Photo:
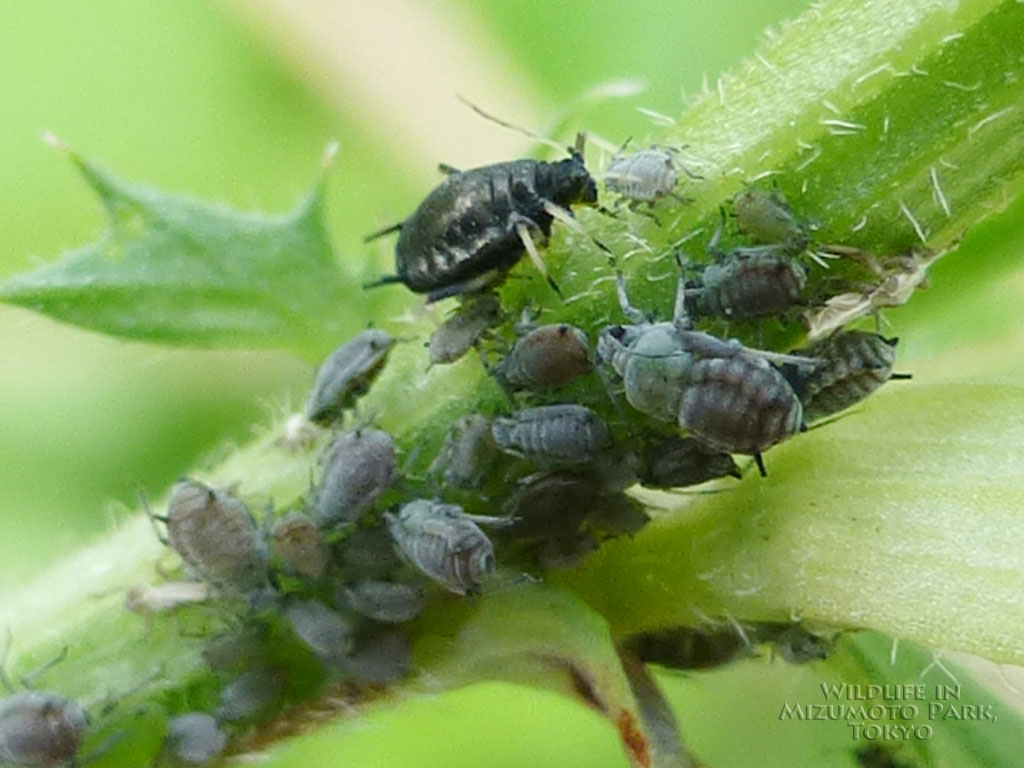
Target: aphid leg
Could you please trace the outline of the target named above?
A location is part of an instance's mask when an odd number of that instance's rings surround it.
[[[761,477],[767,477],[767,473],[763,459],[762,454],[758,452],[754,454],[754,459],[759,471]]]
[[[6,668],[11,649],[13,642],[13,637],[9,626],[5,633],[5,638],[3,650],[0,654],[0,685],[10,693],[15,693],[15,688],[7,675]]]
[[[650,218],[659,228],[663,225],[660,220],[650,209],[650,203],[646,201],[633,200],[629,202],[628,207],[632,213]],[[640,210],[641,205],[648,205],[648,210]]]
[[[673,325],[680,331],[685,331],[691,328],[691,324],[686,307],[687,292],[685,270],[683,259],[683,254],[680,250],[676,250],[674,254],[679,271],[673,316]]]
[[[548,272],[531,235],[530,229],[539,229],[536,224],[519,216],[513,218],[515,230],[526,250],[532,262],[554,291],[562,299],[563,295],[557,284]]]
[[[448,176],[458,174],[462,171],[448,164],[444,163],[439,163],[438,168],[439,172],[443,174]]]
[[[718,260],[725,258],[725,254],[719,247],[725,228],[726,216],[724,208],[720,206],[720,222],[707,246],[707,252]]]
[[[543,200],[543,209],[553,218],[560,221],[575,232],[589,238],[597,247],[607,253],[612,254],[611,250],[604,244],[590,233],[578,222],[570,211],[548,200]]]
[[[479,525],[485,525],[500,528],[504,528],[513,526],[520,519],[515,517],[504,517],[479,515],[463,513],[463,518]]]
[[[622,407],[612,379],[612,375],[606,370],[604,366],[598,366],[596,370],[608,397],[620,418],[625,419],[626,415]]]
[[[386,227],[364,236],[363,242],[367,243],[384,236],[400,231],[405,222],[403,221]]]
[[[452,283],[427,293],[426,303],[430,304],[445,298],[462,294],[476,292],[486,287],[497,280],[501,274],[500,270],[494,269],[463,281]]]
[[[169,546],[169,540],[167,536],[161,532],[156,523],[159,521],[166,525],[168,521],[167,517],[158,515],[153,512],[144,493],[140,490],[138,493],[139,502],[152,525],[155,533],[159,541],[165,546]]]
[[[632,306],[630,303],[626,289],[625,278],[621,270],[617,270],[616,277],[617,295],[620,306],[627,319],[636,324],[643,324],[647,322],[647,318],[642,311]]]
[[[20,681],[26,689],[32,689],[35,680],[66,659],[68,654],[68,648],[66,645],[57,655],[33,671],[19,678]]]

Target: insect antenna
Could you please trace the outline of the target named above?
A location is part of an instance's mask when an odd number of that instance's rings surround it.
[[[404,221],[383,228],[367,235],[363,237],[363,242],[367,243],[384,236],[400,231],[404,224]]]
[[[387,275],[362,285],[363,290],[368,290],[388,284],[403,282],[402,278],[397,275]]]
[[[566,148],[562,145],[525,128],[503,120],[485,111],[465,97],[458,94],[456,96],[459,100],[473,111],[482,117],[507,129],[512,130],[537,141],[547,146],[560,151],[566,151]],[[580,136],[585,136],[585,134],[578,134],[577,139],[578,144],[580,140]],[[568,150],[572,154],[573,150]]]

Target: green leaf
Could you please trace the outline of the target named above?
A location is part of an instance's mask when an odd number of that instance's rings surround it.
[[[331,347],[346,324],[343,311],[360,289],[340,271],[322,221],[323,178],[289,215],[239,213],[223,206],[177,197],[123,181],[58,143],[100,198],[108,214],[109,231],[101,241],[70,252],[58,261],[0,284],[0,300],[47,314],[57,319],[116,336],[178,345],[288,349],[314,356]],[[336,149],[332,147],[325,156],[325,171]]]
[[[933,646],[961,650],[1006,662],[1024,663],[1024,639],[1018,629],[1024,621],[1020,590],[1024,573],[1019,544],[1024,538],[1024,491],[1018,479],[1024,471],[1024,453],[1014,448],[1024,442],[1024,425],[1011,415],[1024,412],[1024,388],[1017,384],[969,381],[939,383],[897,382],[844,418],[771,451],[768,480],[749,478],[714,495],[676,497],[635,539],[615,541],[598,551],[582,569],[557,579],[583,595],[620,633],[690,624],[702,615],[730,615],[751,620],[783,620],[796,613],[809,621],[850,628],[868,627]]]

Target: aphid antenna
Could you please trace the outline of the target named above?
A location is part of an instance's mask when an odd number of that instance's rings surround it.
[[[143,510],[150,522],[159,541],[165,545],[169,545],[169,539],[157,526],[157,521],[168,524],[168,517],[155,514],[149,504],[146,493],[140,488],[137,492],[137,497]]]
[[[646,324],[648,320],[645,314],[639,309],[633,306],[629,301],[624,274],[616,266],[613,261],[612,267],[616,267],[616,284],[618,301],[623,312],[627,318],[633,323],[640,325]]]
[[[35,680],[40,677],[54,667],[61,663],[67,658],[69,649],[65,645],[59,653],[36,669],[20,677],[19,680],[25,689],[32,690]]]
[[[374,240],[401,230],[405,222],[403,221],[390,225],[364,236],[363,241],[364,243],[368,243]]]
[[[460,94],[456,94],[456,98],[465,105],[480,116],[505,128],[514,131],[554,149],[561,151],[566,151],[565,147],[552,140],[542,136],[521,126],[508,122],[488,113],[465,97]],[[577,143],[579,143],[579,133],[577,136]],[[567,150],[572,154],[574,149]],[[577,150],[578,154],[582,153]]]

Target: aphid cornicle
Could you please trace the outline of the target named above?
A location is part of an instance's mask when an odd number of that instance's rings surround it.
[[[274,522],[270,532],[270,538],[274,554],[281,559],[291,572],[303,578],[315,581],[320,579],[325,573],[328,560],[328,554],[323,532],[309,516],[301,512],[292,512]]]
[[[575,404],[561,404],[526,409],[517,412],[508,418],[496,418],[492,426],[492,433],[499,448],[505,452],[520,456],[534,462],[552,462],[562,464],[583,464],[594,460],[602,450],[610,445],[611,439],[607,424],[591,409]]]
[[[432,335],[429,344],[429,357],[431,364],[448,364],[460,359],[469,349],[476,345],[486,332],[500,321],[502,312],[499,298],[494,293],[481,293],[464,297],[461,305]]]
[[[892,370],[895,360],[895,350],[898,338],[887,339],[878,334],[862,331],[839,331],[799,352],[822,360],[820,367],[808,372],[787,366],[783,370],[793,384],[804,405],[805,411],[810,419],[818,419],[841,411],[865,398],[892,378],[903,379],[910,378],[910,374],[894,374]]]
[[[590,370],[591,364],[588,340],[585,333],[574,326],[562,323],[538,326],[518,339],[509,354],[498,363],[493,372],[499,383],[509,389],[547,390],[563,387]]]
[[[168,733],[164,748],[165,752],[175,764],[202,766],[208,765],[222,753],[227,744],[227,736],[211,714],[200,712],[191,712],[172,718],[168,723]]]
[[[548,240],[554,218],[572,221],[569,205],[597,203],[597,186],[583,163],[581,134],[568,159],[552,163],[530,159],[498,163],[464,171],[446,168],[450,173],[444,182],[432,191],[407,220],[369,236],[367,240],[396,231],[400,233],[396,246],[396,273],[370,285],[401,282],[413,291],[427,294],[427,301],[479,290],[499,281],[527,252],[543,275],[548,275],[536,249],[535,239]]]
[[[457,488],[474,488],[482,485],[499,454],[492,434],[490,419],[480,414],[469,414],[458,419],[453,423],[437,456],[429,470],[431,474],[440,474],[445,484]]]
[[[461,507],[424,499],[420,499],[405,504],[397,514],[385,513],[385,519],[394,542],[405,557],[428,576],[454,593],[462,595],[479,592],[485,578],[494,571],[495,561],[492,543],[476,523],[507,524],[507,520],[466,514]]]
[[[367,392],[374,379],[379,375],[395,342],[394,337],[382,330],[368,329],[334,351],[321,365],[306,407],[307,418],[312,422],[327,426],[339,418],[345,409],[352,408],[357,398]]]
[[[338,434],[327,448],[322,459],[323,468],[315,499],[316,522],[323,528],[330,528],[344,522],[354,522],[370,509],[376,500],[395,480],[397,461],[394,440],[389,434],[381,430],[357,429]]]
[[[805,429],[801,403],[787,381],[769,361],[813,367],[817,361],[803,357],[747,348],[735,340],[728,341],[691,329],[685,307],[686,285],[681,271],[672,322],[652,323],[629,303],[623,275],[618,274],[618,296],[624,313],[635,324],[610,326],[600,332],[597,352],[599,361],[609,364],[624,381],[626,399],[633,407],[660,420],[676,423],[718,450],[754,455],[761,473],[765,474],[761,452]]]
[[[243,502],[226,491],[212,488],[196,480],[183,479],[173,487],[168,504],[168,515],[160,518],[147,510],[152,519],[164,522],[167,530],[167,542],[181,556],[188,569],[212,584],[228,589],[243,591],[260,587],[266,583],[269,561],[268,552],[249,509]]]

